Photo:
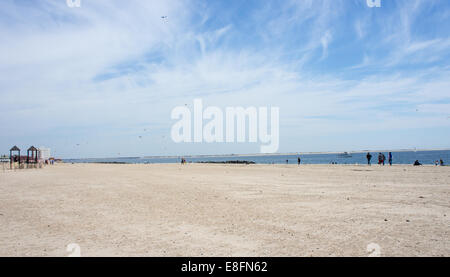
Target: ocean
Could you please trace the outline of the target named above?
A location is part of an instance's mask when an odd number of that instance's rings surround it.
[[[238,155],[222,156],[197,156],[193,157],[185,156],[186,162],[215,162],[238,161],[251,161],[257,164],[286,164],[286,159],[291,164],[297,164],[297,157],[301,157],[301,164],[329,164],[333,163],[342,164],[367,164],[366,156],[367,152],[363,152],[353,153],[351,152],[346,155],[334,153],[314,154],[265,155],[248,155],[242,156]],[[421,163],[431,165],[436,161],[442,159],[446,165],[450,160],[450,150],[437,150],[433,151],[406,151],[392,152],[393,158],[393,164],[413,164],[417,159]],[[121,157],[117,158],[64,159],[65,162],[76,163],[115,163],[138,164],[165,163],[180,163],[182,157]],[[378,152],[371,152],[372,156],[372,164],[377,164],[378,160]],[[383,152],[387,158],[389,152]]]

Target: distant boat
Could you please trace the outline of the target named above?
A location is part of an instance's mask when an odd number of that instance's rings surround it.
[[[341,158],[350,158],[353,156],[347,152],[345,152],[343,153],[338,154],[338,157]]]

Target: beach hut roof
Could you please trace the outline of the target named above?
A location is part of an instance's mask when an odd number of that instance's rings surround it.
[[[33,146],[32,146],[27,150],[30,151],[37,151],[37,149]]]
[[[20,149],[16,146],[15,146],[11,148],[10,151],[20,151]]]

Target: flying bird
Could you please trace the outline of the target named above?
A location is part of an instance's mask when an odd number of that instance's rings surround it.
[[[161,16],[162,20],[163,19],[167,18],[167,16]]]

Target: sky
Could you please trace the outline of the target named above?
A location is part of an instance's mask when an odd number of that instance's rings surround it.
[[[381,7],[369,8],[366,0],[194,1],[81,0],[81,7],[69,7],[65,0],[1,0],[0,9],[0,154],[8,154],[13,144],[25,151],[30,145],[51,147],[53,156],[65,158],[114,157],[132,156],[259,153],[260,143],[174,143],[171,138],[171,128],[177,122],[171,118],[171,111],[178,106],[192,107],[195,99],[201,99],[204,107],[279,107],[279,152],[349,151],[371,149],[423,149],[450,148],[450,0],[381,0]]]

